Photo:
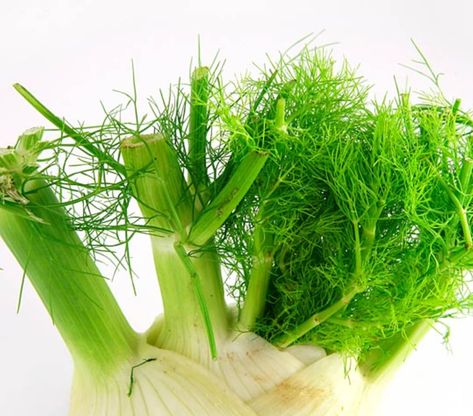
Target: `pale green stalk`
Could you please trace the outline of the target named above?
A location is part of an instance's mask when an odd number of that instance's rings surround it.
[[[68,224],[67,217],[50,188],[43,182],[35,180],[27,183],[24,190],[29,202],[23,210],[31,212],[35,217],[22,216],[0,207],[0,234],[26,273],[42,300],[54,324],[61,334],[71,353],[78,368],[95,374],[99,376],[111,373],[133,356],[137,345],[137,336],[129,325],[114,298],[106,282],[77,235]]]
[[[164,310],[164,322],[160,337],[159,345],[199,360],[194,354],[200,354],[209,337],[211,341],[211,351],[215,356],[215,344],[211,339],[225,337],[228,320],[223,291],[223,285],[217,258],[210,249],[194,255],[190,252],[196,248],[182,242],[186,239],[186,230],[190,225],[193,209],[183,176],[178,164],[176,155],[169,142],[163,136],[156,135],[131,138],[122,143],[121,149],[130,177],[134,184],[134,193],[148,224],[168,228],[169,232],[151,236],[154,260],[160,286]]]
[[[238,325],[239,329],[243,331],[249,331],[253,330],[257,319],[261,317],[267,300],[268,287],[270,280],[270,275],[273,264],[273,239],[271,233],[265,230],[264,224],[256,224],[254,232],[254,243],[251,272],[249,278],[248,287],[245,302],[240,313]]]

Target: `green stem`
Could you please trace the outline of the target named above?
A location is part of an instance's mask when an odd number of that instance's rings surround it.
[[[191,93],[190,108],[189,131],[189,147],[190,169],[193,185],[197,194],[201,191],[201,188],[205,188],[208,182],[206,160],[206,155],[208,112],[209,84],[209,69],[206,67],[198,67],[193,73],[191,79]]]
[[[362,271],[362,252],[359,226],[359,222],[357,221],[353,221],[354,232],[355,242],[355,266],[354,275],[356,276],[360,276]]]
[[[77,235],[70,227],[64,209],[57,206],[58,202],[52,191],[41,182],[31,181],[26,185],[30,202],[27,206],[34,217],[40,219],[42,223],[0,208],[0,234],[26,273],[67,345],[77,366],[100,375],[111,373],[133,355],[137,342],[137,336],[127,322],[104,279]]]
[[[439,176],[439,180],[441,184],[444,188],[448,194],[455,207],[461,226],[463,234],[465,241],[465,247],[469,248],[473,247],[473,241],[466,210],[463,206],[459,199],[450,188],[446,182]]]
[[[176,242],[174,245],[176,252],[191,278],[193,282],[193,287],[194,291],[204,323],[209,341],[211,355],[213,359],[217,359],[217,353],[215,337],[206,301],[202,287],[201,278],[197,269],[181,242]]]
[[[368,227],[363,227],[362,232],[362,242],[361,240],[362,246],[361,251],[363,265],[369,259],[371,252],[372,249],[374,244],[376,232],[376,226],[370,226],[372,227],[366,226]]]
[[[280,336],[273,341],[273,344],[281,348],[286,348],[310,331],[329,319],[338,312],[344,309],[348,305],[355,295],[359,293],[359,288],[354,288],[332,305],[320,312],[316,313],[304,322],[292,330]]]
[[[256,151],[249,152],[234,171],[228,181],[220,192],[202,212],[200,216],[196,219],[189,234],[188,241],[193,244],[198,246],[203,245],[212,238],[220,227],[240,202],[256,179],[267,159],[268,155],[264,153]]]
[[[376,235],[377,223],[384,207],[384,205],[378,201],[377,203],[373,204],[370,208],[368,212],[368,219],[363,221],[362,225],[361,246],[361,261],[364,266],[369,260],[371,253],[375,240]]]
[[[125,167],[119,163],[108,154],[104,153],[79,132],[70,126],[62,119],[58,117],[45,106],[29,91],[24,87],[18,83],[13,85],[16,91],[43,116],[60,130],[77,142],[77,143],[100,161],[106,163],[120,173],[125,174]]]
[[[157,346],[177,352],[205,365],[209,365],[209,358],[216,358],[218,344],[226,338],[229,325],[229,317],[224,298],[223,282],[220,272],[220,265],[216,254],[209,248],[199,253],[192,254],[193,247],[184,245],[172,238],[163,238],[152,236],[152,242],[155,265],[158,277],[164,312],[164,320],[157,338]]]
[[[371,382],[375,382],[383,376],[390,374],[399,368],[408,356],[414,350],[425,335],[432,327],[433,322],[430,320],[422,320],[391,337],[383,340],[367,354],[359,364],[359,367],[362,372]]]
[[[280,131],[287,133],[287,125],[285,119],[285,108],[286,102],[284,98],[279,98],[276,103],[275,122],[275,128]]]
[[[469,195],[470,189],[470,185],[473,168],[473,160],[469,158],[464,158],[459,177],[461,194],[460,197],[460,202],[464,205],[465,197]]]
[[[273,259],[273,238],[271,234],[266,232],[262,224],[258,224],[255,228],[254,235],[253,263],[244,304],[239,317],[238,328],[242,331],[249,331],[253,330],[257,319],[261,316],[264,311]]]
[[[144,135],[125,139],[121,144],[121,151],[130,181],[134,189],[134,196],[138,202],[145,218],[152,219],[153,225],[179,233],[181,239],[185,238],[185,227],[189,225],[192,219],[192,206],[183,174],[180,168],[176,152],[165,137],[157,135]]]

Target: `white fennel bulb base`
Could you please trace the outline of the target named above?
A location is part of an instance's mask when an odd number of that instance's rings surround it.
[[[171,351],[161,349],[148,345],[143,345],[134,359],[130,360],[118,369],[115,374],[103,378],[77,369],[74,378],[69,416],[180,416],[257,416],[254,412],[225,385],[203,367],[182,356]]]

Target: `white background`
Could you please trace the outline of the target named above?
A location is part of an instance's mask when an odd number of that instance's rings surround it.
[[[445,73],[443,87],[448,97],[462,97],[465,108],[473,108],[473,39],[471,19],[473,7],[469,1],[349,1],[247,1],[232,2],[203,0],[194,2],[180,0],[166,1],[30,0],[11,2],[3,0],[0,4],[0,146],[12,145],[19,133],[32,126],[43,125],[44,121],[10,87],[19,80],[60,115],[72,121],[97,121],[101,115],[99,99],[111,104],[119,102],[112,89],[127,89],[130,85],[130,60],[134,60],[140,93],[145,98],[187,74],[191,57],[196,55],[197,38],[200,34],[204,58],[211,59],[218,50],[226,62],[228,76],[242,72],[254,62],[263,62],[265,53],[281,51],[305,35],[326,30],[319,39],[320,43],[339,42],[334,48],[336,56],[346,56],[376,86],[373,91],[380,97],[386,91],[394,92],[393,75],[404,85],[407,73],[398,63],[408,64],[416,55],[410,39],[418,43],[437,71]],[[59,416],[67,413],[72,366],[67,351],[30,285],[26,285],[21,312],[18,316],[15,311],[22,272],[4,246],[0,244],[0,338],[0,415],[5,416]],[[386,393],[379,416],[413,415],[473,415],[471,396],[473,367],[473,319],[452,322],[451,353],[442,345],[442,339],[434,333],[430,334],[404,366]],[[126,275],[119,276],[112,286],[137,330],[144,330],[161,308],[148,251],[140,247],[139,252],[141,279],[138,284],[139,298],[133,298]],[[409,79],[415,90],[426,85],[418,76],[410,72]]]

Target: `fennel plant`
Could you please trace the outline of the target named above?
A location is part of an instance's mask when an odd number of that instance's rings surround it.
[[[346,62],[338,66],[327,51],[304,48],[300,53],[269,62],[256,77],[248,75],[233,83],[224,83],[219,64],[196,67],[188,85],[180,84],[150,102],[151,118],[138,115],[135,92],[127,97],[136,119],[124,122],[120,106],[108,112],[101,126],[73,126],[54,114],[24,87],[15,84],[17,91],[56,128],[54,137],[42,141],[43,128],[30,129],[21,135],[15,146],[0,151],[0,233],[38,293],[70,351],[75,365],[70,415],[369,415],[378,392],[420,340],[440,319],[469,311],[472,301],[465,272],[473,268],[471,223],[472,185],[472,121],[457,100],[452,103],[440,94],[415,104],[408,93],[399,92],[395,101],[370,102],[366,83]],[[138,233],[149,235],[164,312],[144,335],[134,332],[95,263],[104,257],[128,269],[134,282],[129,241]]]

